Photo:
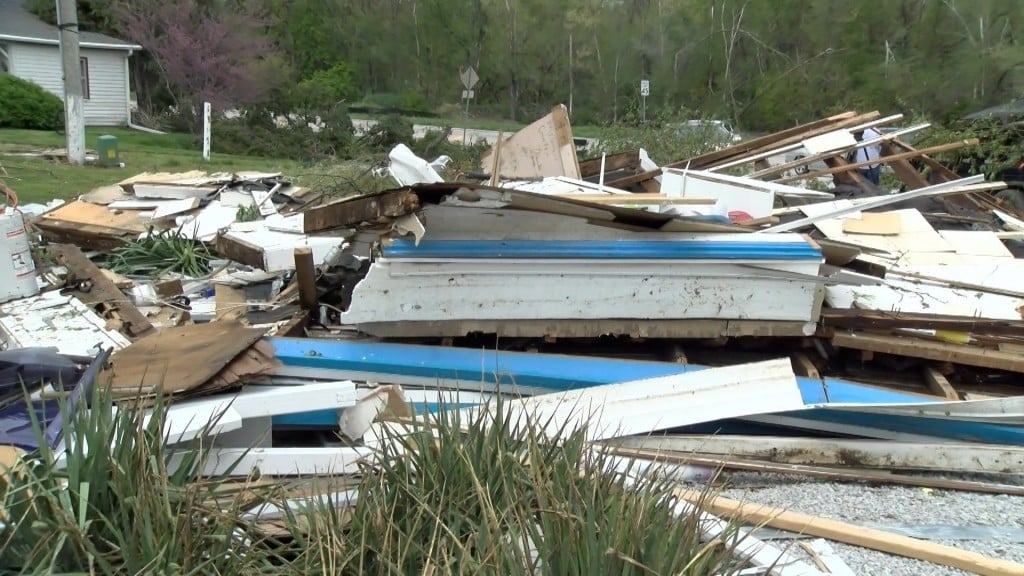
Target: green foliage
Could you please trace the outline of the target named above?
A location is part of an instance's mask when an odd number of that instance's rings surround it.
[[[407,114],[422,113],[430,113],[430,107],[423,94],[411,91],[407,91],[402,93],[377,93],[369,94],[362,100],[361,105],[372,108],[378,108],[387,111],[400,111]]]
[[[80,26],[86,31],[110,34],[115,33],[117,27],[111,12],[111,0],[77,0],[77,18]],[[26,8],[45,22],[55,26],[57,22],[56,3],[49,0],[27,0],[25,4]]]
[[[632,469],[612,473],[611,457],[591,449],[582,430],[573,430],[556,423],[523,421],[509,415],[498,402],[470,416],[460,416],[457,411],[442,412],[435,421],[410,424],[409,434],[387,433],[375,464],[367,469],[345,538],[338,535],[337,523],[321,510],[311,516],[321,521],[302,542],[319,550],[305,555],[300,569],[306,573],[345,573],[341,564],[360,574],[538,574],[542,575],[591,574],[674,574],[683,575],[732,574],[732,534],[725,533],[720,542],[705,546],[701,541],[698,515],[676,516],[671,506],[677,501],[669,481],[647,479],[634,489],[625,476],[639,473]],[[564,441],[552,442],[547,434],[562,427]]]
[[[735,574],[739,567],[733,552],[739,538],[734,526],[708,544],[701,542],[701,518],[694,512],[677,514],[673,482],[620,464],[585,442],[584,432],[548,422],[525,422],[506,413],[500,401],[468,417],[445,411],[434,421],[409,422],[407,435],[386,428],[383,443],[358,480],[330,479],[249,483],[201,473],[212,460],[203,441],[169,444],[165,403],[158,399],[150,414],[127,404],[114,411],[108,386],[97,386],[91,398],[74,409],[60,399],[66,453],[59,455],[45,446],[0,480],[0,565],[5,573],[34,574],[76,573],[119,574],[337,574],[343,576],[369,574],[671,574],[694,576]],[[279,510],[284,535],[268,536],[261,528],[259,514]],[[294,487],[313,496],[296,502]],[[216,428],[216,416],[200,437]],[[345,492],[359,495],[353,507]],[[34,426],[41,438],[44,432],[39,422]],[[551,441],[551,431],[565,440]]]
[[[638,148],[644,148],[655,162],[665,164],[684,158],[689,158],[728,144],[718,133],[708,129],[687,129],[683,126],[687,120],[701,119],[691,111],[682,108],[674,111],[662,111],[652,116],[648,113],[648,121],[641,124],[639,111],[635,109],[629,110],[620,123],[612,124],[601,128],[597,137],[600,145],[594,150],[588,151],[598,155],[602,153],[615,153]]]
[[[0,483],[0,510],[4,510],[6,526],[0,530],[0,564],[6,573],[34,574],[77,573],[127,574],[252,574],[272,567],[267,555],[239,545],[246,540],[254,544],[264,540],[258,532],[236,520],[261,490],[243,493],[222,478],[196,480],[206,461],[207,452],[202,446],[184,445],[169,449],[163,429],[167,408],[159,401],[148,420],[142,411],[123,407],[114,415],[111,395],[98,385],[91,399],[87,397],[73,410],[61,399],[66,453],[61,457],[44,444],[42,450]],[[38,422],[36,428],[42,440],[43,431]]]
[[[141,275],[159,278],[170,272],[180,273],[193,278],[204,276],[210,272],[209,262],[216,256],[204,243],[189,238],[182,234],[183,228],[164,230],[157,232],[150,228],[149,234],[142,238],[128,243],[114,250],[107,256],[108,264],[115,273],[130,275]]]
[[[34,83],[8,74],[0,74],[0,128],[14,128],[44,130],[61,130],[64,125],[64,107],[61,99]]]
[[[358,96],[358,89],[355,83],[355,74],[352,66],[345,62],[339,61],[328,69],[315,72],[307,78],[298,83],[291,98],[293,103],[303,109],[327,109],[343,102],[350,101]]]
[[[414,140],[414,127],[410,121],[398,115],[387,115],[376,122],[360,139],[364,143],[374,150],[379,151],[387,151],[398,144],[408,144]]]
[[[932,155],[961,175],[985,174],[988,178],[995,178],[999,172],[1016,166],[1024,160],[1024,124],[1017,122],[1006,122],[995,119],[982,119],[978,120],[958,120],[945,125],[933,126],[921,140],[915,143],[919,148],[975,138],[979,139],[979,144]]]
[[[288,114],[264,107],[252,107],[236,118],[219,117],[214,121],[212,131],[214,135],[211,144],[214,151],[229,154],[310,161],[328,158],[350,158],[353,154],[353,125],[345,107],[340,104],[316,112],[301,110]]]

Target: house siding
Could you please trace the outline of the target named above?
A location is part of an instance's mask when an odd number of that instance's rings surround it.
[[[88,60],[89,80],[89,98],[83,102],[86,126],[122,126],[128,124],[127,109],[127,79],[125,71],[126,51],[82,48],[79,55]],[[60,52],[57,46],[37,44],[12,43],[7,45],[11,63],[11,73],[19,77],[36,83],[60,98],[64,98],[62,67]]]

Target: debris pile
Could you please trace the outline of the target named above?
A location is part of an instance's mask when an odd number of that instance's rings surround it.
[[[33,450],[25,415],[52,389],[83,390],[87,374],[122,404],[148,406],[158,399],[169,403],[168,442],[217,436],[209,474],[348,474],[415,413],[488,410],[498,398],[515,414],[551,425],[551,442],[559,442],[571,422],[587,423],[589,443],[630,461],[801,475],[832,480],[1021,495],[1008,477],[1024,473],[1024,398],[1015,383],[1024,369],[1024,293],[1014,283],[1024,272],[1013,252],[1024,218],[997,193],[1007,185],[955,174],[928,155],[976,143],[966,140],[917,150],[899,139],[928,125],[878,132],[902,117],[852,111],[660,165],[641,148],[579,161],[565,108],[561,107],[495,145],[481,160],[480,173],[446,182],[442,161],[428,162],[401,144],[391,152],[387,175],[398,187],[324,203],[276,173],[142,174],[14,223],[23,238],[6,246],[15,262],[35,240],[34,260],[15,268],[20,290],[0,292],[1,443]],[[813,535],[913,556],[905,542],[850,537],[851,527],[783,514],[767,516],[719,499],[708,512],[763,521],[786,530],[800,522]],[[312,429],[339,432],[346,445],[285,446],[284,433],[303,435]],[[885,190],[860,170],[878,163],[901,190]],[[18,402],[7,373],[23,375],[35,400]],[[987,474],[989,480],[963,480],[903,472]],[[965,566],[945,549],[930,549],[932,561]],[[764,567],[779,559],[752,552],[745,560]],[[860,162],[853,153],[875,146],[879,158]],[[44,423],[60,422],[51,405],[42,411]]]

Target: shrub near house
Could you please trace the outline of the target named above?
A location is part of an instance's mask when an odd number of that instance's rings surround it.
[[[0,75],[0,128],[10,128],[48,130],[62,130],[64,125],[64,108],[61,99],[33,82],[24,80],[8,74]]]

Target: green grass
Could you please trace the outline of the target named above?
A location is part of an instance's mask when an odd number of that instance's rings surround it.
[[[0,164],[7,172],[6,176],[0,175],[4,182],[18,193],[20,203],[43,202],[56,198],[72,198],[100,186],[113,184],[140,172],[181,172],[198,169],[213,172],[247,170],[281,171],[289,175],[296,175],[305,169],[299,162],[287,160],[213,154],[209,163],[202,161],[200,144],[195,136],[184,134],[157,135],[127,129],[107,128],[89,128],[86,132],[86,148],[94,151],[99,136],[109,134],[117,137],[124,168],[104,168],[93,166],[73,166],[43,158],[12,155],[21,152],[30,152],[65,147],[64,135],[55,132],[7,129],[0,130]]]

